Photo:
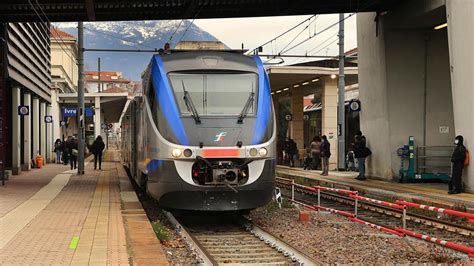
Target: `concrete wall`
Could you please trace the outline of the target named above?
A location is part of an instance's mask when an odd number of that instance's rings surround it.
[[[379,18],[379,31],[376,37],[375,14],[371,13],[359,14],[357,18],[358,34],[359,73],[360,98],[362,103],[361,120],[361,130],[366,136],[373,153],[368,162],[368,175],[385,179],[393,179],[398,173],[400,160],[396,153],[397,148],[407,144],[409,136],[415,136],[415,145],[451,145],[454,139],[453,126],[453,108],[451,100],[451,92],[449,66],[447,51],[447,35],[445,30],[433,31],[432,28],[422,29],[404,28],[399,26],[406,18],[403,9]],[[447,126],[451,129],[448,134],[440,134],[439,126]]]
[[[474,54],[473,50],[474,44],[474,20],[473,16],[474,12],[474,1],[468,0],[447,0],[446,5],[448,21],[449,50],[451,69],[451,82],[453,94],[453,103],[455,127],[455,133],[464,135],[465,141],[465,145],[472,153],[474,150],[474,109],[473,105],[474,101],[474,91],[473,87],[474,81],[474,69],[473,65],[474,59]],[[467,186],[466,190],[474,193],[474,176],[473,163],[465,170],[463,180]]]

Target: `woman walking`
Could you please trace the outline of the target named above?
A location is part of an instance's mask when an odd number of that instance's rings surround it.
[[[100,135],[98,135],[96,139],[93,143],[92,148],[92,152],[94,155],[94,170],[98,169],[97,168],[97,162],[99,162],[99,170],[101,170],[102,157],[102,153],[105,148],[105,145]]]

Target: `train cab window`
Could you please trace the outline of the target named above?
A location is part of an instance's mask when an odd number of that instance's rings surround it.
[[[241,73],[203,74],[195,73],[191,74],[175,73],[170,73],[169,76],[180,110],[183,115],[190,115],[183,96],[185,91],[188,93],[199,115],[239,115],[252,94],[254,96],[253,101],[247,113],[249,115],[255,114],[257,83],[257,75],[253,73]]]

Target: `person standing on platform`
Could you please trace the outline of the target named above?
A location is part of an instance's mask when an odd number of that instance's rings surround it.
[[[56,154],[56,164],[61,164],[61,158],[63,150],[62,147],[62,143],[60,139],[59,138],[55,141],[54,146],[54,151]]]
[[[311,169],[314,170],[318,170],[320,166],[321,162],[321,139],[319,136],[315,136],[312,141],[310,147],[311,154],[312,160],[312,164]]]
[[[97,160],[99,164],[99,170],[101,170],[102,156],[103,150],[105,149],[105,145],[100,135],[98,135],[96,139],[93,143],[92,148],[92,152],[94,156],[94,170],[98,169],[97,168]]]
[[[295,166],[294,161],[295,156],[297,152],[297,145],[295,141],[294,143],[294,140],[290,138],[287,138],[285,145],[285,151],[288,156],[290,167],[294,167]]]
[[[329,160],[329,159],[331,155],[330,148],[330,144],[328,140],[327,139],[326,135],[323,135],[322,137],[321,150],[322,164],[322,168],[323,170],[321,175],[326,176],[328,176]]]
[[[455,137],[455,144],[456,146],[454,150],[451,158],[452,166],[452,174],[451,178],[449,182],[449,189],[448,194],[457,194],[462,193],[462,174],[466,157],[466,149],[463,143],[463,136],[459,135]]]
[[[76,138],[74,137],[72,137],[68,142],[67,147],[68,145],[69,154],[69,158],[70,162],[71,170],[77,168],[77,164],[78,148],[78,143]]]
[[[361,131],[358,131],[355,136],[354,149],[354,154],[357,160],[359,173],[357,177],[354,179],[361,180],[366,180],[365,173],[365,161],[367,156],[367,152],[366,141],[365,136],[363,136]]]

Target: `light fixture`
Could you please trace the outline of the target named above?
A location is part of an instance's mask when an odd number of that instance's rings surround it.
[[[179,149],[173,149],[172,152],[172,156],[175,157],[180,157],[181,155],[181,150]]]
[[[289,87],[287,87],[282,90],[285,91],[289,90]]]
[[[281,90],[277,90],[276,93],[281,93],[283,91]]]
[[[255,156],[256,156],[258,152],[256,148],[251,148],[249,152],[250,156],[254,157]]]
[[[266,156],[268,153],[267,149],[265,148],[260,148],[259,151],[259,155],[262,157]]]
[[[443,24],[438,25],[434,27],[435,30],[439,30],[444,28],[448,26],[448,24],[447,23],[443,23]]]
[[[298,84],[296,84],[292,87],[296,87],[294,88],[301,86]]]
[[[312,82],[316,82],[320,80],[317,78],[315,79],[313,79]]]
[[[275,92],[271,92],[271,95],[275,94],[273,93]]]
[[[301,84],[304,86],[306,85],[309,84],[309,82],[305,82]]]
[[[193,152],[192,151],[191,149],[185,149],[183,153],[184,156],[187,157],[191,157]]]
[[[336,77],[335,73],[334,75],[333,73],[331,76],[331,79],[335,79]]]

